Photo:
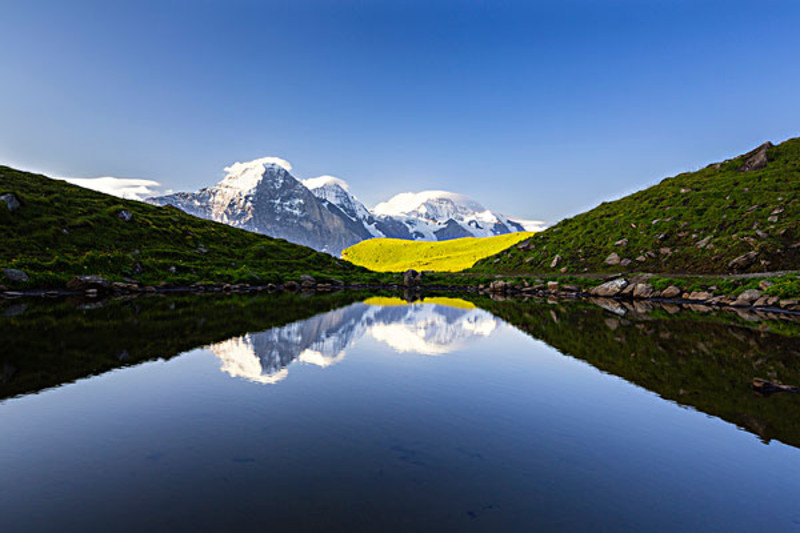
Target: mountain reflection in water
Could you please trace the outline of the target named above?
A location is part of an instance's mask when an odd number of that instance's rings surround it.
[[[413,352],[428,355],[442,355],[459,349],[472,340],[491,335],[499,321],[489,313],[464,300],[449,298],[425,300],[409,304],[397,298],[371,298],[365,301],[283,326],[256,333],[250,333],[207,346],[222,362],[222,370],[233,377],[240,377],[257,383],[277,383],[288,376],[288,365],[295,361],[327,367],[344,359],[347,349],[364,336],[368,336],[387,345],[398,353]]]
[[[0,465],[4,482],[0,497],[4,530],[120,531],[193,530],[357,531],[706,530],[760,530],[767,516],[772,529],[790,530],[800,522],[795,498],[800,487],[800,394],[759,395],[749,387],[754,377],[800,385],[800,322],[788,315],[714,312],[708,309],[653,306],[612,301],[495,300],[477,295],[409,303],[399,299],[346,292],[308,297],[298,294],[172,295],[101,301],[0,300]]]

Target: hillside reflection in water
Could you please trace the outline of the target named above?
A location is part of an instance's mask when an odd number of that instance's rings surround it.
[[[532,529],[735,530],[760,528],[766,515],[774,528],[789,529],[800,523],[795,495],[800,491],[800,397],[786,393],[762,398],[748,387],[754,376],[800,385],[800,339],[796,319],[600,302],[495,301],[475,296],[414,302],[343,293],[319,297],[280,295],[147,298],[90,303],[23,301],[0,303],[0,336],[5,344],[0,357],[0,423],[0,468],[4,473],[0,507],[7,530],[84,529],[146,530],[184,529],[528,531]]]

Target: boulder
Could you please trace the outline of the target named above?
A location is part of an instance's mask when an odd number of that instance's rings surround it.
[[[781,392],[797,393],[800,392],[800,387],[786,385],[761,378],[752,378],[752,388],[760,393],[769,395],[774,393]]]
[[[649,298],[653,296],[654,291],[653,287],[649,284],[645,283],[638,283],[634,286],[633,295],[634,298]]]
[[[620,261],[620,265],[624,267],[625,267],[629,266],[632,262],[630,259],[626,258],[625,258]]]
[[[293,292],[297,291],[299,288],[299,284],[295,281],[287,281],[284,285],[284,289],[288,291]]]
[[[769,149],[773,147],[772,142],[766,142],[752,151],[744,155],[745,160],[743,165],[738,168],[739,172],[747,172],[762,169],[768,164],[767,154]]]
[[[3,271],[6,277],[10,280],[16,282],[23,282],[29,279],[28,275],[24,271],[10,268],[4,268]]]
[[[759,289],[763,291],[767,290],[770,287],[774,285],[774,282],[767,280],[762,280],[759,284]]]
[[[0,201],[3,201],[6,205],[7,209],[12,212],[21,207],[21,204],[19,200],[15,195],[11,193],[0,195]]]
[[[741,270],[745,269],[755,262],[759,254],[757,251],[750,251],[735,258],[728,263],[728,268],[732,270]]]
[[[618,278],[607,282],[593,288],[590,292],[591,295],[602,297],[608,297],[615,296],[622,292],[627,287],[628,283],[624,278]]]
[[[89,275],[81,275],[75,277],[67,283],[67,288],[73,290],[90,290],[88,289],[104,290],[111,287],[111,283],[107,280],[99,276]]]
[[[507,287],[507,283],[501,280],[495,280],[490,283],[489,287],[489,291],[493,293],[500,293],[505,292]]]
[[[546,285],[547,290],[550,292],[558,292],[559,288],[559,283],[554,281],[548,281]]]
[[[614,252],[609,255],[604,261],[605,264],[609,265],[614,266],[619,264],[621,260],[619,255],[618,254]]]
[[[624,238],[619,240],[614,243],[615,246],[619,246],[623,247],[627,245],[629,242],[627,238]]]
[[[694,291],[689,294],[687,299],[693,301],[707,301],[713,298],[713,294],[709,292],[705,291]]]
[[[677,286],[671,285],[665,289],[661,293],[661,298],[670,299],[676,298],[681,295],[681,291]]]
[[[558,265],[561,259],[561,257],[560,255],[556,255],[552,261],[550,265],[551,268],[556,268]]]
[[[316,281],[314,277],[310,275],[305,274],[300,276],[301,281],[300,283],[302,288],[309,289],[307,288],[312,288],[316,285]]]
[[[739,307],[745,307],[753,305],[762,295],[761,291],[754,289],[748,289],[739,294],[736,300],[732,305]]]
[[[123,209],[118,213],[118,218],[123,221],[127,222],[133,219],[133,215],[130,211]]]
[[[416,270],[410,269],[403,273],[404,284],[407,286],[410,286],[415,284],[420,275]]]

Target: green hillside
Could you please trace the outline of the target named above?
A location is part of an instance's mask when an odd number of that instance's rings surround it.
[[[569,273],[639,271],[674,273],[758,272],[800,269],[800,137],[773,146],[768,143],[747,154],[691,172],[665,179],[656,185],[618,200],[604,203],[587,212],[565,220],[513,247],[477,263],[473,270],[485,272]]]
[[[11,211],[5,201],[0,201],[0,269],[20,269],[30,278],[25,281],[13,281],[5,270],[0,270],[0,285],[18,288],[61,287],[76,275],[100,275],[116,281],[131,278],[144,284],[167,282],[185,285],[197,282],[232,283],[265,283],[299,278],[302,273],[324,278],[363,275],[366,271],[326,254],[301,246],[191,216],[171,207],[159,207],[111,196],[45,177],[0,166],[0,198],[11,193],[17,207]]]
[[[469,268],[478,260],[501,251],[534,234],[528,231],[483,238],[469,237],[435,242],[380,238],[363,241],[343,250],[342,257],[355,264],[380,272],[399,272],[411,269],[422,271],[454,272]]]

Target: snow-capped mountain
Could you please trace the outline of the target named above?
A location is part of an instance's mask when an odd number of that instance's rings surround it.
[[[295,361],[326,367],[341,361],[345,356],[347,349],[366,335],[386,344],[398,353],[414,352],[427,355],[442,355],[459,348],[470,341],[489,336],[498,327],[499,321],[489,313],[476,308],[470,309],[423,303],[404,305],[382,306],[357,303],[281,327],[230,339],[207,347],[222,361],[221,370],[233,377],[240,377],[257,383],[275,383],[288,377],[288,366]]]
[[[418,240],[444,240],[462,237],[484,237],[525,230],[540,230],[543,224],[511,218],[489,210],[464,195],[443,191],[428,191],[399,194],[370,210],[353,195],[345,181],[332,176],[323,176],[298,181],[290,172],[292,168],[287,161],[271,156],[243,163],[236,163],[225,169],[227,175],[218,184],[193,193],[177,193],[147,199],[157,205],[171,204],[191,214],[298,243],[338,256],[344,248],[371,237],[384,237]]]
[[[290,174],[291,165],[283,159],[268,157],[244,163],[236,163],[224,169],[227,173],[223,180],[217,184],[194,193],[178,193],[147,199],[158,205],[172,205],[191,214],[304,245],[336,255],[340,254],[342,249],[371,236],[363,227],[342,214],[339,209],[331,210],[315,196],[311,191]]]
[[[538,231],[544,228],[541,222],[518,220],[489,210],[464,195],[445,191],[425,191],[417,193],[401,193],[369,210],[350,192],[346,181],[330,176],[323,176],[302,181],[319,199],[338,208],[353,221],[361,223],[372,236],[420,240],[444,240],[462,237],[485,237],[520,231]]]
[[[481,204],[463,195],[446,191],[425,191],[417,193],[401,193],[378,205],[372,211],[376,216],[393,218],[402,222],[407,226],[415,240],[444,240],[462,237],[485,237],[526,230],[523,225],[509,218],[484,208]]]

